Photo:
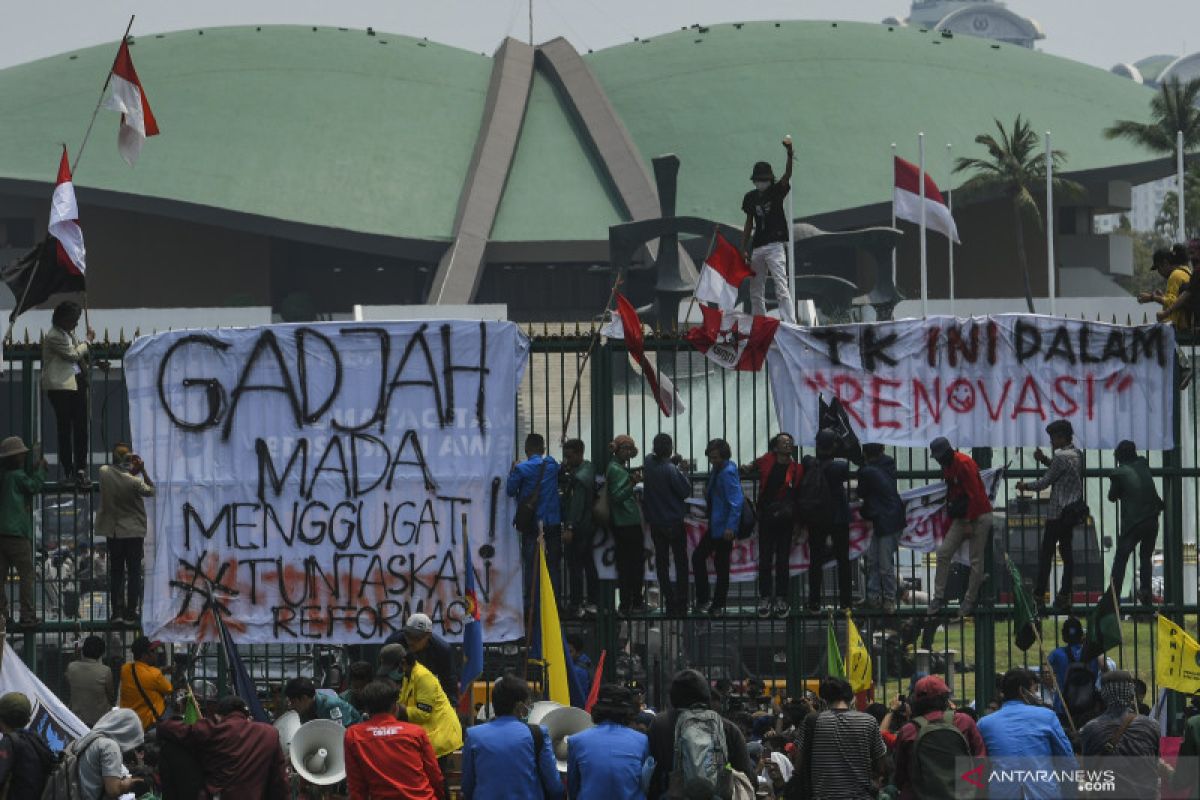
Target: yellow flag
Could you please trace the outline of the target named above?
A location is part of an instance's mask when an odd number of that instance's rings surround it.
[[[1164,616],[1158,615],[1158,626],[1157,660],[1155,677],[1160,687],[1172,689],[1188,695],[1200,692],[1200,644],[1183,629]]]
[[[544,545],[539,541],[539,610],[542,657],[545,667],[545,677],[548,682],[546,695],[548,699],[564,706],[571,706],[571,700],[563,636],[558,615],[557,604],[546,561]]]
[[[870,655],[849,612],[847,612],[847,641],[846,677],[855,693],[864,691],[872,686],[872,667]]]

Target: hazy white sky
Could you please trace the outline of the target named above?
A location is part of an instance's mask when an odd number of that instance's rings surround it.
[[[189,28],[231,25],[286,23],[366,28],[417,36],[490,54],[505,35],[528,38],[528,0],[203,0],[188,2],[181,0],[58,0],[51,2],[0,0],[0,67],[118,39],[130,15],[136,13],[135,35]],[[534,37],[537,42],[563,35],[581,50],[596,49],[642,37],[659,34],[692,24],[761,19],[840,19],[878,22],[887,16],[906,17],[910,4],[904,0],[594,0],[533,0]],[[1158,53],[1179,54],[1200,48],[1200,2],[1196,0],[1009,0],[1008,7],[1039,20],[1048,36],[1039,46],[1048,52],[1105,68]]]

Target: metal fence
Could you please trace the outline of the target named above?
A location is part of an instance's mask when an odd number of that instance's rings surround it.
[[[729,441],[738,464],[762,454],[776,426],[768,373],[729,372],[714,367],[675,334],[648,339],[647,350],[678,388],[688,410],[671,418],[662,417],[619,341],[594,346],[591,331],[529,330],[534,345],[518,396],[518,442],[535,430],[556,444],[563,436],[581,438],[599,472],[607,462],[607,443],[618,433],[629,433],[645,450],[656,432],[670,432],[691,473],[696,496],[703,492],[705,443],[718,436]],[[926,609],[933,576],[933,555],[900,549],[897,566],[904,589],[897,614],[855,613],[855,621],[874,658],[875,698],[882,701],[907,690],[915,673],[944,674],[956,696],[983,708],[997,696],[996,676],[1015,664],[1036,668],[1057,645],[1062,616],[1045,620],[1042,645],[1023,653],[1013,643],[1011,588],[1003,560],[1008,553],[1031,585],[1044,518],[1044,500],[1017,494],[1014,483],[1040,474],[1030,452],[1019,448],[975,451],[981,466],[1007,466],[999,488],[986,579],[974,618],[927,626]],[[734,697],[746,682],[760,680],[777,695],[796,694],[825,672],[828,618],[802,612],[808,582],[804,575],[791,578],[792,614],[785,620],[755,618],[756,584],[733,583],[726,618],[671,618],[658,611],[644,618],[622,619],[604,610],[596,620],[565,622],[566,629],[582,634],[592,658],[607,651],[605,679],[638,680],[651,707],[665,707],[672,673],[692,666],[716,681],[728,681]],[[82,491],[57,480],[57,436],[39,383],[40,347],[27,343],[6,347],[0,414],[5,430],[44,444],[52,475],[35,507],[37,607],[46,622],[37,633],[23,634],[10,626],[9,639],[53,691],[62,692],[64,667],[90,632],[108,637],[108,659],[119,664],[138,630],[108,624],[108,568],[105,549],[92,532],[94,489]],[[1180,392],[1175,423],[1176,450],[1146,453],[1166,504],[1153,566],[1154,592],[1160,611],[1194,631],[1200,621],[1196,560],[1198,453],[1195,388]],[[1085,448],[1086,493],[1093,518],[1074,543],[1076,615],[1084,619],[1106,585],[1117,538],[1116,508],[1105,500],[1113,456]],[[297,673],[312,676],[319,685],[339,686],[348,661],[374,654],[370,648],[256,645],[240,650],[263,695],[277,700],[281,683]],[[125,343],[99,345],[89,370],[92,462],[104,463],[115,442],[129,440],[129,419],[121,365]],[[1126,570],[1124,644],[1108,655],[1147,682],[1151,704],[1157,690],[1154,672],[1156,633],[1153,617],[1130,604],[1137,572],[1135,559]],[[898,461],[902,489],[941,479],[925,450],[888,450]],[[177,647],[180,658],[190,654],[194,679],[225,687],[224,662],[214,645],[202,651]],[[488,645],[484,678],[525,668],[520,643]],[[966,567],[955,567],[948,594],[954,600],[965,589]],[[863,596],[863,572],[855,561],[855,597]],[[832,568],[824,581],[831,602],[837,582]],[[614,609],[615,588],[606,584],[604,608]],[[845,642],[844,616],[833,618],[840,641]],[[1195,360],[1196,343],[1188,339],[1182,349]],[[647,599],[657,607],[657,592],[651,584]],[[579,396],[568,415],[577,375]],[[16,599],[14,580],[4,589]],[[1050,586],[1058,585],[1057,565]]]

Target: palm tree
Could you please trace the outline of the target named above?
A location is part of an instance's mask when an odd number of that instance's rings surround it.
[[[1023,274],[1025,294],[1029,313],[1035,313],[1024,239],[1024,226],[1027,221],[1040,230],[1043,226],[1042,214],[1034,195],[1046,182],[1045,155],[1040,146],[1039,138],[1029,123],[1018,114],[1010,132],[997,118],[995,123],[1000,138],[985,133],[975,137],[975,143],[984,146],[989,158],[957,158],[954,173],[969,171],[974,173],[959,189],[969,195],[1000,195],[1009,198],[1012,202],[1018,260]],[[1054,178],[1053,191],[1069,196],[1080,196],[1084,194],[1083,186],[1073,181]],[[1066,153],[1055,148],[1052,152],[1055,175],[1066,161]]]
[[[1184,82],[1174,79],[1163,84],[1150,103],[1152,121],[1147,123],[1130,120],[1119,120],[1103,132],[1107,139],[1127,139],[1156,153],[1169,154],[1176,152],[1177,131],[1183,131],[1185,150],[1196,149],[1200,144],[1200,77]]]

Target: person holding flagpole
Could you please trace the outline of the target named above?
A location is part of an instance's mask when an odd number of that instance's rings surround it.
[[[742,248],[753,272],[750,282],[752,313],[761,316],[766,314],[765,290],[768,271],[774,283],[780,319],[795,324],[794,304],[789,289],[786,252],[790,223],[784,211],[785,199],[789,195],[793,164],[793,145],[789,137],[782,142],[788,157],[783,176],[776,182],[770,162],[760,161],[754,165],[751,178],[755,188],[744,195],[742,206],[746,216],[742,239]]]

